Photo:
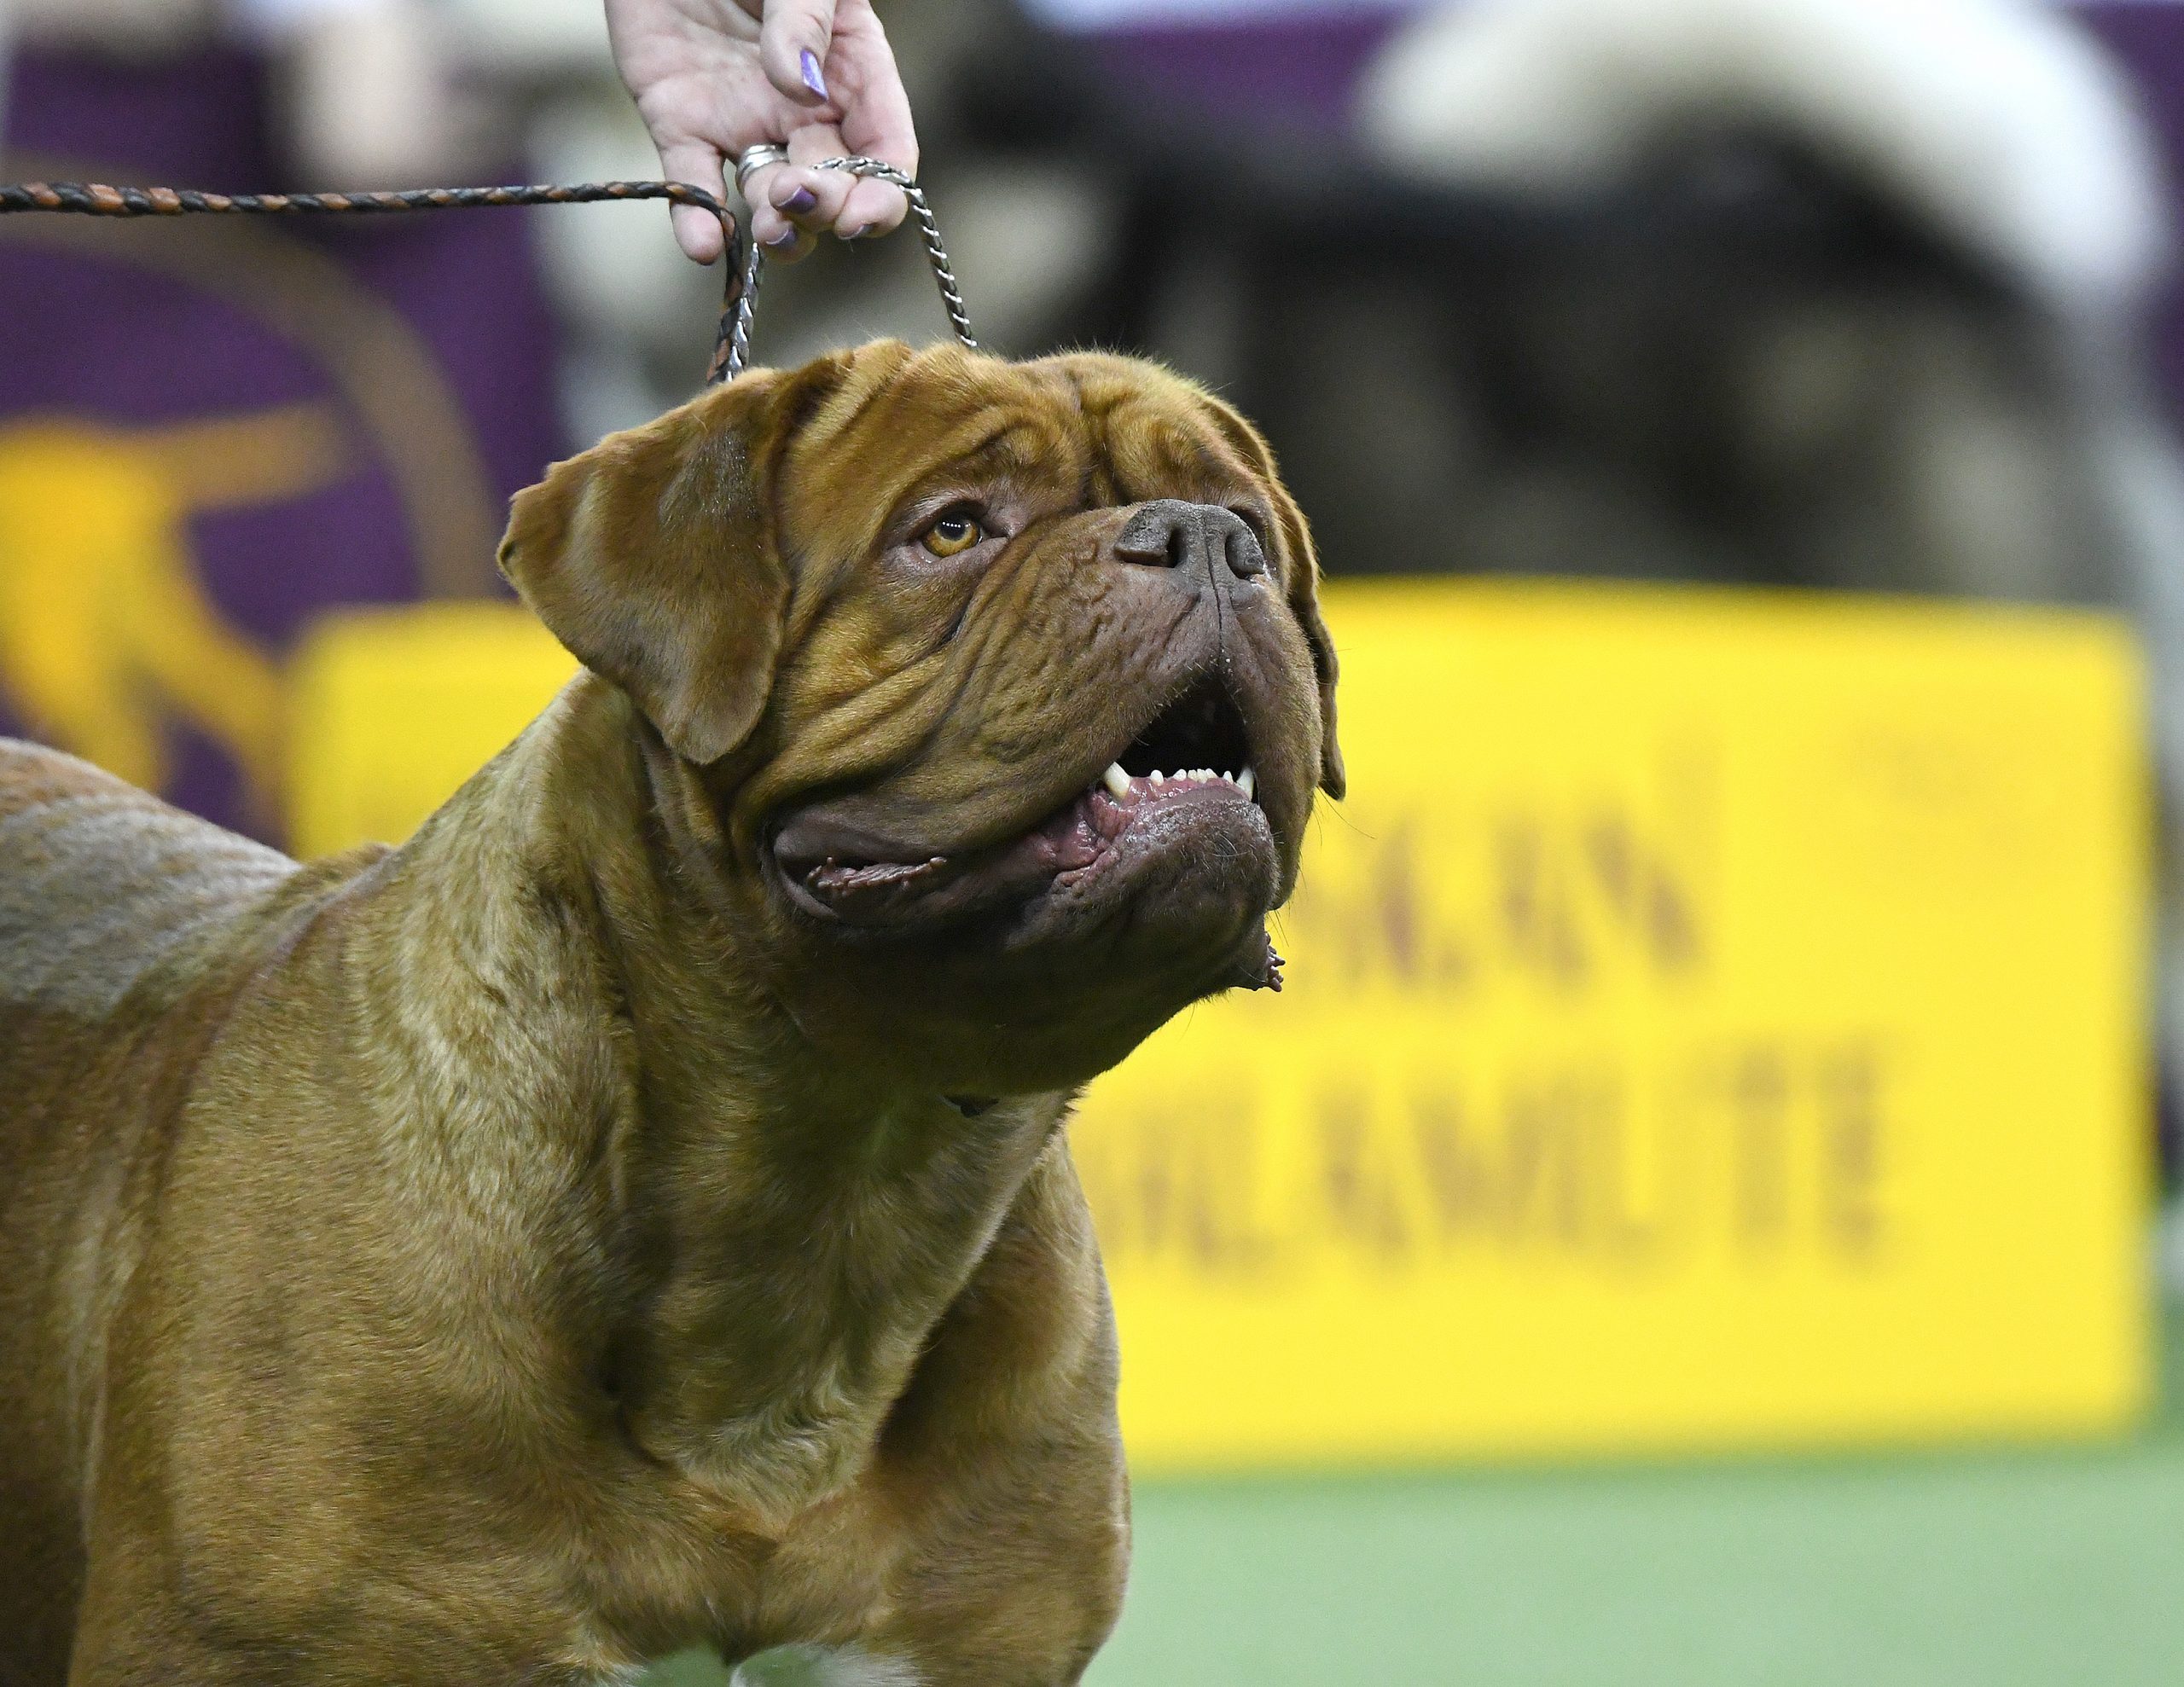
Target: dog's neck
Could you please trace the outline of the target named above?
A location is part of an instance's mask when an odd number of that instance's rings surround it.
[[[846,1481],[868,1454],[934,1324],[962,1286],[1060,1122],[1062,1097],[1015,1098],[974,1112],[820,1052],[764,986],[764,970],[694,884],[683,858],[688,776],[658,755],[619,692],[581,678],[502,762],[489,769],[406,850],[410,890],[420,940],[442,983],[450,954],[480,953],[467,995],[503,1035],[465,1081],[508,1096],[512,1129],[539,1131],[597,1168],[589,1186],[550,1196],[574,1210],[525,1214],[534,1225],[594,1224],[609,1316],[595,1371],[639,1445],[700,1480],[733,1483],[779,1518]],[[505,1034],[526,1022],[563,1028],[528,1051],[509,1049]]]

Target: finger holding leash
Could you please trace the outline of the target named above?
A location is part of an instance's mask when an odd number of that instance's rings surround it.
[[[734,181],[738,194],[752,209],[751,232],[752,240],[765,248],[769,254],[782,261],[793,261],[810,250],[814,241],[793,221],[789,206],[773,206],[765,196],[770,188],[781,188],[784,200],[793,204],[801,194],[816,208],[817,199],[799,187],[786,167],[790,160],[787,148],[771,142],[746,148],[736,159]]]
[[[785,235],[816,235],[832,232],[848,239],[862,229],[843,221],[844,208],[856,180],[819,167],[828,160],[846,154],[833,125],[815,121],[794,130],[786,145],[747,149],[738,157],[738,188],[752,207],[754,235],[771,257],[794,258],[810,248],[807,241],[789,247]]]
[[[604,0],[617,65],[659,149],[666,177],[719,192],[725,163],[733,162],[740,191],[752,208],[752,234],[771,258],[791,260],[810,250],[812,236],[830,232],[846,238],[886,232],[900,223],[907,208],[903,193],[886,182],[847,177],[814,168],[828,159],[855,154],[878,158],[907,174],[915,171],[917,148],[909,107],[889,43],[868,0]],[[684,210],[676,213],[677,237],[688,256],[709,264],[720,254],[718,227]]]
[[[901,189],[884,181],[845,174],[828,166],[845,156],[878,157],[909,175],[915,174],[915,143],[907,149],[910,165],[902,164],[900,148],[894,156],[870,152],[851,142],[846,127],[815,119],[790,133],[786,147],[770,142],[744,149],[736,159],[737,190],[752,207],[754,235],[773,257],[799,257],[810,247],[805,243],[787,244],[791,231],[856,239],[886,234],[900,224],[909,207]]]

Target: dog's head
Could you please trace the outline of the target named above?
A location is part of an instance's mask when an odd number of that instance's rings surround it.
[[[1064,1086],[1103,1070],[1184,1004],[1228,987],[1269,981],[1264,917],[1290,893],[1316,787],[1339,796],[1344,779],[1333,732],[1334,655],[1320,616],[1309,534],[1256,432],[1230,409],[1170,373],[1119,357],[1068,356],[1025,364],[883,342],[786,372],[756,372],[562,465],[519,498],[500,560],[527,604],[584,663],[626,692],[669,758],[689,872],[757,941],[772,988],[814,1039],[850,1058],[885,1060],[951,1092],[991,1094]]]

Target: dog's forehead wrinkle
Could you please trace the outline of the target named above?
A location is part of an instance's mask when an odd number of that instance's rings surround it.
[[[1117,431],[1115,455],[1118,478],[1129,490],[1141,490],[1145,497],[1188,495],[1193,501],[1217,502],[1234,487],[1252,484],[1257,479],[1215,444],[1204,431],[1167,414],[1151,414],[1140,426]]]
[[[1205,407],[1178,383],[1177,391],[1148,393],[1133,387],[1118,392],[1110,402],[1086,411],[1091,462],[1086,478],[1085,502],[1090,507],[1130,504],[1165,496],[1183,496],[1194,501],[1223,501],[1236,487],[1259,487],[1263,476],[1230,449]]]
[[[818,401],[799,430],[799,442],[823,447],[856,432],[874,409],[889,397],[895,385],[896,370],[853,371],[851,377]]]
[[[997,495],[1008,490],[1029,491],[1056,474],[1058,458],[1065,485],[1075,478],[1066,434],[1037,408],[1019,403],[987,402],[962,406],[959,414],[934,415],[922,404],[867,411],[855,426],[804,442],[792,466],[785,493],[845,484],[857,484],[865,491],[851,508],[802,512],[806,523],[816,526],[831,515],[845,530],[836,535],[845,550],[854,549],[926,500],[947,492]]]
[[[806,432],[822,439],[835,439],[872,425],[880,410],[918,409],[927,422],[939,415],[970,411],[1027,397],[1016,367],[991,358],[967,359],[950,351],[934,350],[868,371],[861,365],[815,417]],[[904,419],[897,413],[878,418],[896,426]]]
[[[1052,461],[1057,442],[1032,415],[995,415],[990,408],[966,417],[956,432],[972,437],[959,444],[953,438],[944,438],[938,448],[947,454],[917,472],[903,496],[911,498],[958,482],[1019,477],[1037,470]]]

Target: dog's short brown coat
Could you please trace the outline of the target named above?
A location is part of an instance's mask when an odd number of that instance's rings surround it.
[[[1072,1090],[1188,1000],[1250,976],[1265,911],[1288,892],[1314,785],[1339,786],[1327,650],[1305,531],[1252,431],[1195,388],[1141,363],[1088,356],[1025,365],[886,345],[744,380],[569,462],[520,500],[502,560],[527,601],[591,670],[400,849],[369,849],[300,867],[52,751],[0,745],[0,1682],[7,1685],[587,1683],[694,1643],[737,1658],[782,1641],[839,1646],[963,1687],[1074,1682],[1117,1617],[1130,1538],[1112,1325],[1093,1234],[1060,1127]],[[857,930],[800,907],[767,854],[787,814],[981,862],[1089,785],[1163,695],[1218,680],[1249,730],[1260,801],[1136,844],[1098,880],[1045,882],[973,917]],[[1124,521],[1156,497],[1235,512],[1264,546],[1264,577],[1146,567],[1115,554]],[[915,548],[934,501],[969,492],[990,513],[980,555],[946,565]]]

